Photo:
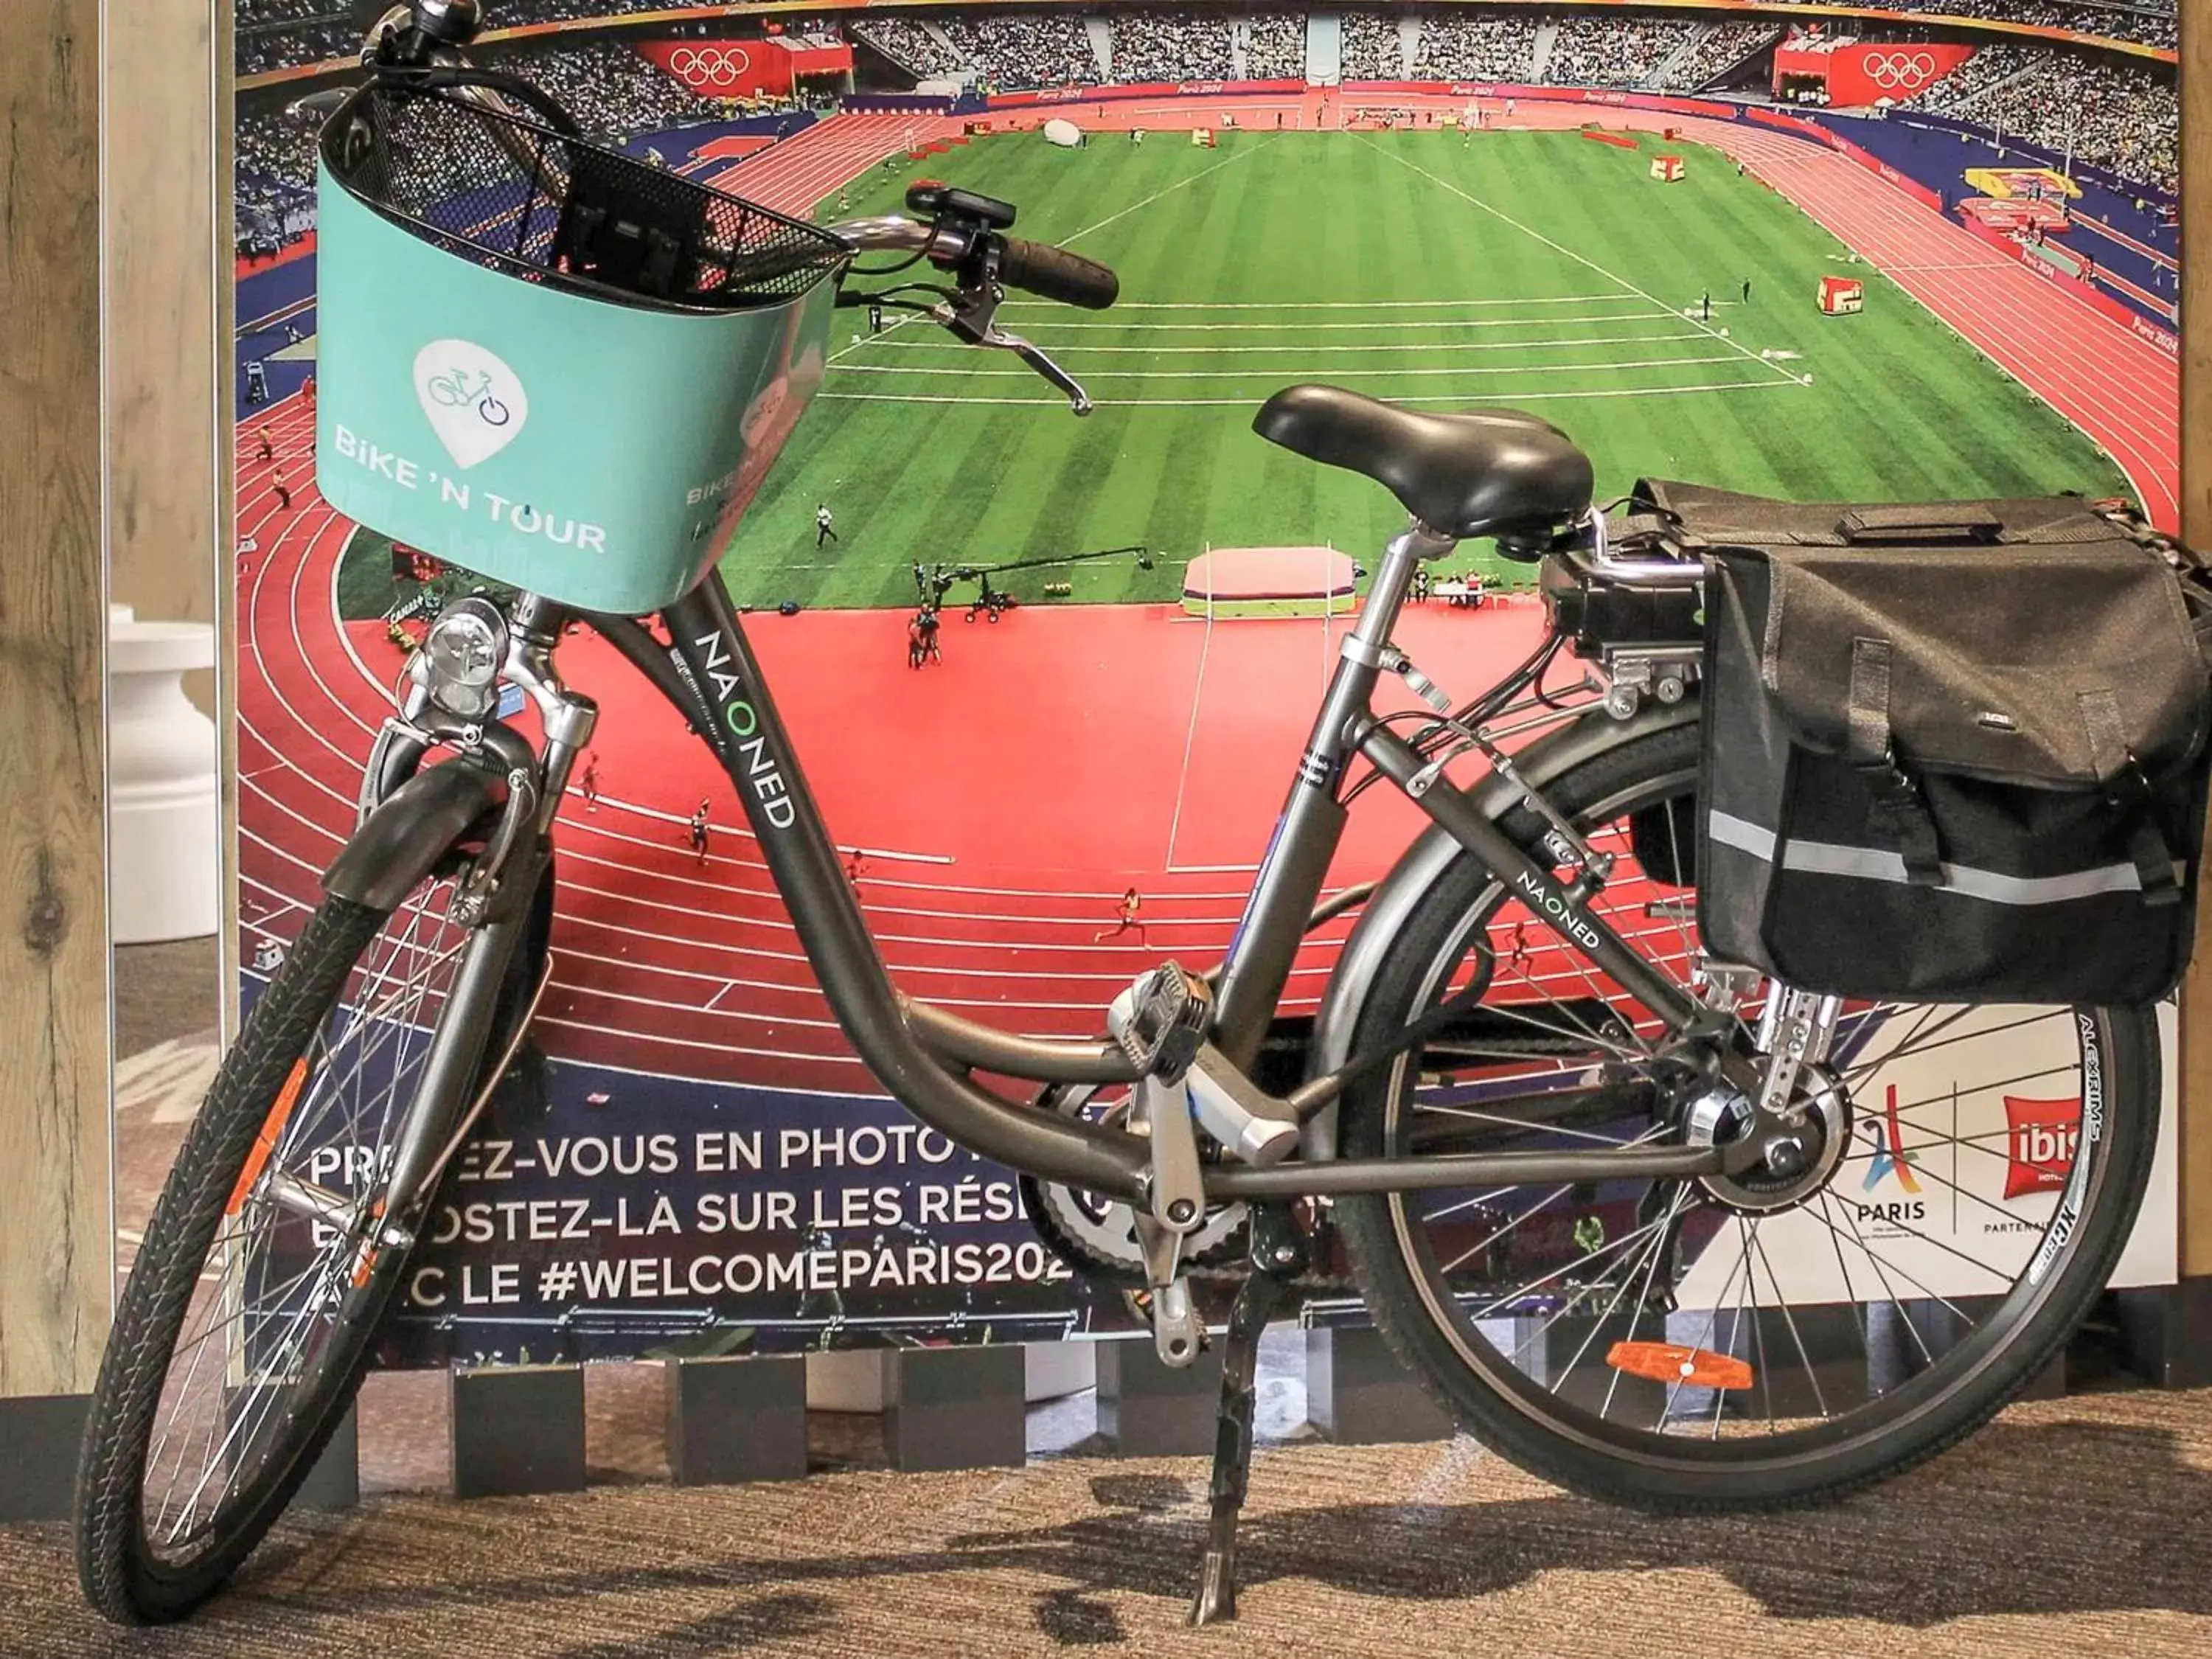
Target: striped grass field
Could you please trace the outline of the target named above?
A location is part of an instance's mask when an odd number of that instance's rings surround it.
[[[1144,543],[1161,556],[1150,573],[1126,560],[1034,574],[1013,585],[1025,600],[1066,579],[1077,602],[1171,599],[1184,561],[1208,545],[1326,543],[1361,554],[1376,548],[1403,517],[1381,487],[1277,451],[1250,433],[1251,411],[1276,387],[1316,379],[1437,410],[1501,404],[1539,412],[1573,433],[1595,459],[1601,496],[1654,474],[1811,499],[1893,500],[2066,489],[2124,494],[2123,477],[2089,441],[1797,210],[1716,153],[1687,145],[1687,179],[1668,185],[1648,179],[1649,156],[1562,132],[1419,133],[1230,133],[1212,150],[1163,132],[1139,144],[1111,134],[1071,152],[1031,135],[987,137],[912,167],[879,169],[850,191],[851,213],[892,210],[911,175],[927,173],[1018,204],[1018,234],[1067,243],[1121,272],[1123,303],[1101,314],[1017,298],[1002,314],[1085,381],[1100,407],[1081,421],[1010,355],[966,349],[918,319],[867,338],[862,313],[840,311],[823,392],[757,502],[725,572],[741,602],[872,606],[910,603],[912,561],[992,562]],[[1826,319],[1813,303],[1819,276],[1838,271],[1868,280],[1864,314]],[[813,515],[826,501],[841,539],[817,553]]]

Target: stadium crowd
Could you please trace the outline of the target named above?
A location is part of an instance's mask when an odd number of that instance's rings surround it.
[[[1304,15],[1298,14],[1272,14],[1252,16],[1243,26],[1245,73],[1249,79],[1261,80],[1302,78],[1305,74],[1307,25]]]
[[[920,21],[896,17],[871,17],[853,26],[855,37],[868,43],[924,81],[957,75],[963,64],[959,51],[947,45]]]
[[[1701,24],[1688,21],[1610,18],[1577,18],[1559,24],[1550,59],[1540,73],[1543,79],[1569,85],[1626,88],[1651,82],[1674,52],[1690,43]]]
[[[309,126],[274,112],[240,116],[235,128],[234,191],[235,242],[240,255],[252,257],[271,256],[313,227],[314,205],[313,190],[316,136]]]
[[[240,30],[288,26],[310,21],[333,21],[348,14],[343,0],[234,0],[234,26]]]
[[[942,27],[948,38],[977,70],[977,82],[984,88],[1010,90],[1097,81],[1102,71],[1080,19],[1062,14],[942,19]]]
[[[1344,80],[1401,78],[1407,71],[1397,19],[1380,14],[1357,12],[1344,14],[1341,21],[1340,71]]]
[[[234,32],[234,60],[236,73],[242,76],[357,55],[363,33],[343,7],[325,0],[309,0],[309,11],[269,16],[250,24],[242,14]]]
[[[495,64],[525,76],[551,95],[575,117],[587,132],[622,137],[713,118],[723,112],[720,106],[699,97],[628,46],[604,42],[532,52],[523,59],[499,58]]]
[[[1265,46],[1266,69],[1243,71],[1255,79],[1298,74],[1304,58],[1304,14],[1272,15],[1242,22],[1179,12],[1140,12],[1112,17],[1118,80],[1213,78],[1229,73],[1231,31],[1248,28]],[[360,27],[343,0],[240,0],[235,61],[242,76],[349,56],[359,47]],[[1858,5],[2032,24],[2172,47],[2178,36],[2174,8],[2152,0],[1852,0]],[[947,21],[945,27],[985,82],[1010,88],[1048,84],[1072,77],[1058,66],[1071,35],[1083,32],[1079,18],[1054,15]],[[1629,86],[1638,82],[1638,59],[1650,46],[1652,68],[1698,24],[1575,17],[1558,25],[1565,65],[1558,77],[1589,85]],[[1456,13],[1421,16],[1420,73],[1448,78],[1490,78],[1515,71],[1456,69],[1450,64],[1511,58],[1510,40],[1537,27],[1523,20],[1472,18]],[[1342,15],[1346,78],[1398,78],[1407,71],[1400,46],[1400,14],[1349,12]],[[495,0],[492,19],[501,27],[619,15],[665,9],[669,0]],[[929,31],[908,19],[870,17],[861,29],[924,76],[957,73],[962,65]],[[1152,73],[1185,46],[1194,55]],[[1072,78],[1096,78],[1096,67],[1085,67]],[[981,50],[967,51],[968,34],[977,36]],[[1689,84],[1683,74],[1673,74],[1669,84]]]
[[[1341,15],[1341,74],[1346,80],[1419,78],[1448,81],[1540,79],[1565,85],[1693,89],[1759,49],[1777,32],[1771,22],[1582,16],[1558,22],[1454,9],[1448,13],[1347,12]],[[1968,119],[2169,190],[2177,177],[2178,117],[2172,77],[2088,52],[2007,44],[1987,46],[1915,101],[1915,107]],[[946,15],[940,22],[872,15],[856,28],[922,76],[969,74],[980,90],[1011,90],[1101,80],[1095,33],[1079,15]],[[1182,10],[1125,12],[1110,19],[1111,79],[1124,82],[1297,77],[1305,70],[1306,14],[1275,13],[1235,19]],[[526,45],[491,60],[533,76],[597,131],[625,135],[714,117],[729,107],[702,100],[622,43],[560,40]],[[238,211],[240,247],[271,251],[312,218],[312,134],[271,112],[240,121]],[[1961,13],[2083,27],[2082,15],[2160,23],[2153,11],[2082,0],[1895,0]],[[331,0],[241,0],[241,56],[275,39],[338,33]],[[639,9],[662,0],[500,0],[500,21],[544,21]],[[1832,27],[1817,38],[1832,44],[1850,36]],[[1534,61],[1547,34],[1551,48],[1542,65]],[[1899,25],[1898,39],[1923,32]]]
[[[1424,19],[1416,53],[1415,78],[1460,81],[1524,80],[1528,76],[1539,25],[1519,18],[1432,15]]]
[[[1779,38],[1781,29],[1771,22],[1740,21],[1710,27],[1692,47],[1672,65],[1664,83],[1670,89],[1694,91]]]
[[[2173,191],[2179,185],[2179,108],[2174,84],[2139,68],[2106,64],[2078,53],[2002,46],[1984,48],[1913,101],[1915,107],[1971,121],[2056,153],[2072,155],[2131,179]]]
[[[1112,33],[1111,79],[1118,83],[1225,79],[1231,72],[1231,30],[1226,17],[1174,11],[1141,13],[1141,27],[1131,27],[1137,20],[1127,16],[1116,20]]]
[[[2172,48],[2178,39],[2176,13],[2172,4],[2150,4],[2142,0],[2124,4],[2118,0],[2079,0],[2074,3],[2057,3],[2052,0],[1849,0],[1851,4],[1872,9],[1917,11],[2048,27]],[[1778,4],[1800,3],[1802,0],[1771,0]]]

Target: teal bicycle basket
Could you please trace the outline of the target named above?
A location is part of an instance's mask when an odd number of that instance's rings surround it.
[[[319,171],[317,484],[345,516],[487,578],[598,612],[644,615],[685,593],[726,552],[744,511],[823,378],[836,286],[849,250],[829,233],[520,115],[483,108],[460,86],[385,78],[353,94],[323,130]]]

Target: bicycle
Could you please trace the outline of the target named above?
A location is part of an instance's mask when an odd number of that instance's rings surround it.
[[[1092,1280],[1137,1296],[1164,1363],[1188,1365],[1207,1342],[1193,1282],[1233,1282],[1207,1534],[1192,1622],[1234,1614],[1236,1526],[1249,1475],[1258,1334],[1287,1304],[1362,1308],[1462,1425],[1522,1466],[1579,1492],[1659,1510],[1762,1510],[1838,1497],[1923,1462],[1983,1424],[2045,1365],[2109,1275],[2135,1218],[2155,1144],[2160,1057],[2149,1010],[1844,1004],[1707,958],[1694,931],[1699,563],[1657,544],[1614,545],[1582,452],[1549,423],[1510,412],[1427,415],[1310,385],[1268,398],[1254,422],[1261,438],[1388,488],[1410,515],[1375,565],[1225,960],[1202,971],[1163,963],[1115,998],[1092,1042],[1017,1036],[915,1000],[892,986],[732,599],[713,569],[660,612],[665,645],[637,621],[532,592],[457,599],[439,615],[368,760],[358,830],[325,875],[325,895],[259,996],[169,1176],[122,1297],[83,1443],[76,1555],[88,1597],[118,1621],[176,1620],[219,1590],[279,1516],[346,1412],[445,1170],[517,1053],[549,975],[555,820],[598,716],[554,665],[565,629],[588,623],[685,717],[730,780],[831,1008],[873,1075],[922,1122],[1016,1171],[1045,1241]],[[846,301],[915,309],[970,344],[1012,351],[1086,410],[1082,386],[994,319],[1006,286],[1101,309],[1116,297],[1111,271],[1006,234],[1012,207],[963,192],[917,185],[908,210],[816,232]],[[1415,572],[1476,537],[1544,567],[1555,599],[1628,584],[1676,622],[1674,634],[1592,646],[1601,699],[1552,685],[1565,628],[1480,696],[1455,702],[1393,640]],[[1431,822],[1382,880],[1324,897],[1329,862],[1356,797],[1380,783],[1399,789]],[[446,95],[506,106],[484,82],[456,79],[477,10],[464,0],[422,0],[387,18],[380,49],[395,77],[442,67]],[[2081,1102],[2071,1138],[2028,1160],[2024,1195],[1995,1184],[2008,1091]],[[1359,912],[1310,1025],[1277,1018],[1291,963],[1312,928]],[[854,286],[853,255],[895,249],[949,282],[933,301]],[[1970,1249],[1929,1224],[1938,1199],[1995,1217]],[[495,715],[501,684],[521,688],[540,716],[537,744]],[[1413,714],[1372,712],[1386,676],[1418,695]],[[1033,1085],[1029,1103],[986,1091],[977,1071]],[[1445,774],[1463,756],[1487,767],[1473,783]]]
[[[474,380],[459,370],[450,370],[429,379],[425,385],[433,401],[447,409],[474,407],[480,418],[489,426],[504,427],[511,418],[511,411],[493,395],[494,378],[486,371]]]

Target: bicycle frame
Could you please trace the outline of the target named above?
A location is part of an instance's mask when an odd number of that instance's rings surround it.
[[[888,1091],[921,1121],[982,1156],[1038,1177],[1133,1201],[1146,1200],[1151,1172],[1148,1138],[994,1096],[969,1079],[974,1069],[1041,1084],[1129,1084],[1136,1068],[1115,1043],[1040,1041],[979,1024],[905,997],[891,983],[740,618],[717,574],[660,613],[671,642],[664,647],[635,619],[579,612],[526,595],[515,613],[543,657],[572,617],[598,629],[696,728],[729,778],[827,1000],[859,1056]],[[1705,1006],[1644,959],[1454,787],[1426,787],[1431,761],[1370,712],[1382,672],[1398,662],[1389,640],[1419,564],[1455,545],[1416,524],[1389,543],[1360,617],[1350,633],[1219,976],[1212,1043],[1238,1070],[1249,1072],[1275,1012],[1349,814],[1340,793],[1349,761],[1363,756],[1486,867],[1572,951],[1637,998],[1674,1041],[1727,1030],[1733,1017]],[[1206,1196],[1223,1200],[1494,1184],[1693,1177],[1730,1171],[1749,1149],[1645,1146],[1341,1160],[1322,1154],[1267,1168],[1210,1163],[1202,1172]],[[1335,1071],[1311,1079],[1291,1097],[1301,1118],[1310,1121],[1366,1063],[1354,1055]],[[548,794],[558,793],[574,748],[558,740],[546,766]],[[531,689],[542,702],[564,696],[550,680]]]

